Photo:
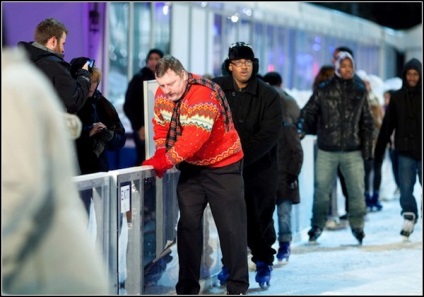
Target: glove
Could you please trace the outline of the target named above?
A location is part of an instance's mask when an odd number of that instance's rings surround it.
[[[114,136],[114,132],[108,129],[102,129],[99,136],[100,139],[106,142],[110,141],[113,137]]]
[[[165,148],[161,148],[157,150],[156,149],[155,155],[149,159],[143,161],[142,166],[149,165],[153,166],[156,172],[156,175],[161,179],[168,169],[172,168],[173,167],[172,163],[171,165],[166,162],[166,150]]]

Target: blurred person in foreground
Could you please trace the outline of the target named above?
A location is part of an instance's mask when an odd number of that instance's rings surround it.
[[[88,69],[89,62],[83,64],[77,73],[75,79],[70,72],[70,64],[64,60],[65,46],[67,36],[69,32],[65,25],[59,21],[53,18],[46,18],[37,25],[34,34],[34,41],[30,42],[21,41],[17,45],[24,48],[31,60],[47,77],[52,84],[67,113],[75,114],[81,109],[87,100],[90,83],[90,75]]]
[[[279,170],[278,187],[276,193],[276,199],[278,223],[278,236],[279,246],[276,257],[280,262],[284,261],[288,262],[291,252],[290,246],[292,239],[292,205],[300,203],[299,184],[298,178],[303,164],[303,150],[300,139],[297,134],[296,123],[300,113],[300,109],[295,99],[285,92],[282,88],[283,80],[280,74],[276,72],[269,72],[264,75],[263,80],[273,86],[279,94],[283,111],[283,123],[279,138],[278,149],[279,153],[278,160]]]
[[[178,203],[180,215],[177,227],[177,247],[179,263],[179,274],[176,289],[177,294],[199,294],[200,288],[199,283],[203,242],[202,220],[205,208],[208,202],[217,227],[224,263],[228,269],[227,294],[245,294],[249,286],[247,254],[246,209],[243,192],[242,161],[243,153],[239,136],[234,126],[231,111],[224,93],[216,83],[186,71],[179,60],[171,56],[164,56],[156,65],[155,76],[159,86],[155,95],[153,127],[156,151],[153,157],[144,161],[141,165],[152,165],[160,179],[168,169],[176,165],[180,172],[177,188]]]
[[[308,233],[310,242],[314,243],[322,233],[328,215],[329,195],[334,184],[338,166],[345,179],[348,193],[349,205],[347,216],[352,233],[361,245],[365,236],[364,225],[366,210],[364,196],[364,160],[372,159],[372,142],[373,122],[367,98],[367,93],[363,84],[358,84],[353,78],[355,69],[353,57],[347,52],[338,52],[335,68],[335,75],[329,80],[319,85],[301,111],[301,115],[297,124],[301,138],[306,134],[316,134],[318,150],[315,165],[314,197],[311,224],[311,228]]]
[[[107,268],[101,256],[101,251],[96,248],[86,232],[87,218],[84,208],[72,179],[76,171],[71,155],[73,148],[70,133],[66,125],[61,106],[53,88],[44,75],[27,60],[23,51],[16,49],[4,49],[2,55],[2,207],[2,294],[25,295],[91,295],[108,295],[108,281]]]
[[[145,102],[144,93],[144,81],[154,80],[155,78],[154,72],[157,62],[165,55],[162,51],[156,48],[149,50],[145,60],[146,66],[142,67],[132,78],[128,85],[125,95],[125,100],[123,108],[126,115],[130,121],[133,132],[133,138],[136,150],[136,158],[134,166],[140,166],[146,157],[145,129],[144,106]]]
[[[398,175],[399,181],[401,214],[404,218],[404,222],[400,234],[407,238],[413,233],[414,227],[418,219],[418,208],[416,199],[413,194],[417,176],[422,187],[422,76],[422,64],[418,59],[414,58],[405,63],[402,73],[402,88],[392,94],[390,101],[385,113],[378,137],[375,150],[375,161],[381,169],[385,151],[393,133],[394,137],[395,149],[398,154]]]
[[[240,136],[244,154],[243,172],[244,184],[244,193],[247,209],[247,219],[248,245],[252,255],[251,261],[256,264],[256,273],[255,280],[262,287],[270,284],[271,275],[276,250],[272,247],[276,240],[276,234],[273,217],[275,210],[278,173],[278,142],[283,122],[283,112],[279,96],[276,90],[267,83],[257,77],[259,66],[259,60],[255,57],[252,47],[244,42],[236,42],[229,47],[228,57],[224,62],[229,74],[212,79],[221,86],[228,100],[234,120],[234,124]],[[227,267],[224,265],[218,277],[221,281],[225,281],[227,275]]]

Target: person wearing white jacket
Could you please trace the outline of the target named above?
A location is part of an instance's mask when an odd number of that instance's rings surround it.
[[[107,268],[101,257],[101,251],[96,249],[86,231],[88,220],[84,207],[72,179],[76,171],[75,164],[72,159],[72,137],[67,127],[60,101],[52,86],[42,72],[34,67],[21,49],[2,49],[2,141],[1,220],[2,247],[1,260],[2,294],[27,295],[47,294],[54,295],[92,294],[101,295],[109,294]]]

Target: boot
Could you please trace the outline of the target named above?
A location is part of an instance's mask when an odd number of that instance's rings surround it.
[[[288,262],[291,251],[290,246],[290,242],[284,242],[280,241],[279,243],[279,247],[278,251],[277,256],[276,256],[279,262],[285,261]]]
[[[351,230],[354,236],[358,241],[361,246],[362,244],[363,239],[365,236],[365,234],[362,228],[354,228]]]
[[[256,272],[255,281],[258,282],[261,288],[265,288],[270,286],[271,272],[273,268],[272,265],[269,265],[264,262],[260,261],[256,261]]]
[[[369,211],[372,211],[373,206],[373,202],[371,197],[369,193],[365,193],[365,202],[367,210],[367,211],[371,212]]]
[[[408,238],[413,232],[415,223],[417,222],[416,215],[412,212],[404,212],[403,215],[404,221],[401,232],[400,233],[403,237]]]
[[[316,226],[313,226],[308,232],[309,238],[309,242],[313,243],[316,242],[317,238],[322,234],[322,229]]]
[[[375,193],[374,193],[371,199],[372,206],[377,210],[375,211],[381,211],[383,207],[379,200],[379,193],[377,192]]]
[[[225,285],[229,275],[229,269],[224,266],[222,266],[222,270],[219,273],[217,277],[220,282],[221,287],[222,286]]]

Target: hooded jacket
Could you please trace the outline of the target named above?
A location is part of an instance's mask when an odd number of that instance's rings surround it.
[[[375,157],[376,161],[382,161],[386,147],[390,140],[391,134],[395,131],[394,140],[395,149],[402,155],[418,160],[422,160],[422,70],[422,65],[420,61],[414,58],[405,64],[402,73],[402,88],[394,93],[391,97],[390,102],[386,110],[378,138],[375,150]],[[416,87],[411,87],[406,80],[406,72],[412,68],[418,72],[420,77]]]
[[[317,145],[319,149],[332,152],[346,152],[350,151],[361,150],[365,160],[372,159],[372,135],[374,127],[373,120],[367,98],[367,93],[364,85],[354,78],[350,79],[342,79],[336,68],[336,74],[330,79],[322,83],[318,86],[305,106],[302,108],[300,117],[297,125],[299,132],[309,134],[317,134]],[[350,55],[345,57],[352,59]]]
[[[63,55],[55,53],[40,44],[36,42],[22,42],[24,41],[18,43],[18,45],[24,48],[30,59],[38,68],[44,72],[53,85],[67,112],[75,115],[84,105],[87,100],[90,86],[90,75],[87,70],[81,69],[78,72],[75,80],[71,75],[70,68],[70,64],[63,60]]]

